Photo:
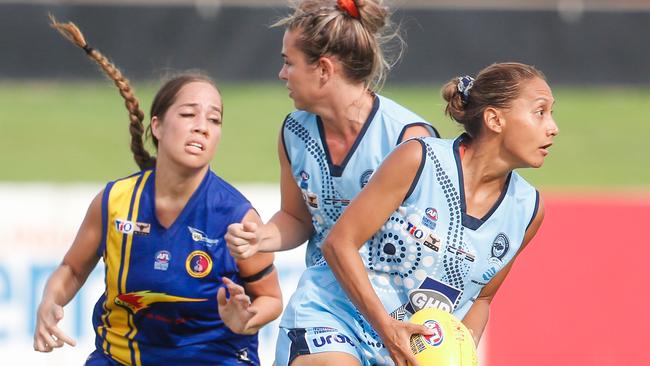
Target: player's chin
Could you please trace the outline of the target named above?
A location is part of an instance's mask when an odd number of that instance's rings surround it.
[[[305,106],[303,102],[298,98],[297,99],[293,93],[290,97],[292,99],[295,109],[300,110],[304,110]]]
[[[187,156],[182,163],[186,168],[193,170],[200,170],[204,168],[208,165],[209,165],[210,161],[207,154],[206,155],[198,156]]]
[[[532,168],[538,168],[542,167],[544,163],[544,159],[540,159],[531,163],[530,166]]]

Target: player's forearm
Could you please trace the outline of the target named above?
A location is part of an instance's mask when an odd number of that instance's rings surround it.
[[[313,229],[310,223],[303,222],[283,211],[279,211],[271,218],[267,224],[263,226],[259,246],[261,252],[272,252],[289,250],[297,247],[304,243],[309,237]]]
[[[53,273],[47,281],[43,294],[43,301],[50,301],[61,306],[65,306],[77,293],[85,281],[85,278],[81,278],[77,275],[74,272],[70,266],[64,263],[62,263]]]
[[[467,327],[471,332],[475,343],[478,347],[479,342],[487,324],[489,317],[489,310],[490,302],[486,299],[478,298],[474,303],[462,321]]]

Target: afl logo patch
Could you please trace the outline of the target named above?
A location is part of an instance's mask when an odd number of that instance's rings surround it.
[[[362,187],[363,189],[370,179],[374,171],[375,170],[369,169],[368,169],[361,174],[359,182],[361,189]]]
[[[427,227],[433,230],[435,230],[437,225],[438,215],[438,213],[436,209],[430,207],[425,210],[425,216],[422,217],[422,224]]]
[[[189,275],[196,278],[202,278],[206,276],[211,272],[213,263],[211,258],[207,253],[203,251],[198,250],[190,253],[187,258],[186,263],[186,269]]]
[[[437,221],[438,219],[438,213],[436,209],[430,207],[425,210],[425,212],[426,216],[430,219],[434,221]]]
[[[444,340],[444,336],[442,328],[440,324],[435,320],[427,320],[423,325],[433,331],[433,334],[423,336],[428,344],[435,347],[440,346]]]
[[[168,269],[171,258],[171,254],[169,251],[165,250],[161,250],[156,253],[155,256],[154,269],[166,271]]]

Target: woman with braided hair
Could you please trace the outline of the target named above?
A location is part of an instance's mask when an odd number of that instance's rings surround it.
[[[96,350],[88,358],[85,365],[208,365],[259,365],[257,350],[257,330],[280,315],[282,307],[281,293],[273,263],[273,254],[259,253],[247,259],[235,259],[229,254],[223,237],[229,224],[243,221],[262,224],[260,218],[249,202],[234,188],[213,173],[208,167],[221,137],[223,107],[220,94],[211,78],[198,74],[186,74],[171,79],[160,88],[152,104],[149,131],[157,150],[157,158],[149,155],[143,145],[143,114],[127,80],[100,52],[88,46],[81,33],[72,23],[60,24],[53,20],[53,26],[88,54],[114,82],[125,100],[131,121],[132,151],[141,172],[110,182],[93,200],[75,239],[60,265],[48,280],[38,310],[33,349],[44,352],[75,342],[56,326],[63,316],[63,308],[76,294],[101,257],[105,263],[105,291],[96,304],[92,322],[96,333]]]
[[[366,362],[367,349],[375,347],[372,337],[353,338],[356,331],[339,318],[326,311],[341,300],[339,286],[321,253],[321,246],[329,231],[351,200],[360,192],[384,157],[402,141],[415,136],[438,136],[434,128],[419,116],[391,100],[375,93],[382,84],[391,65],[385,58],[382,47],[397,36],[389,27],[389,11],[377,0],[302,0],[297,3],[293,13],[275,24],[286,28],[281,49],[284,64],[278,76],[285,82],[297,110],[286,116],[279,138],[278,148],[281,170],[281,208],[265,226],[246,221],[230,226],[226,238],[232,254],[239,258],[247,258],[257,252],[269,252],[292,249],[309,239],[306,255],[307,268],[283,315],[276,350],[277,366],[337,364],[352,365]]]

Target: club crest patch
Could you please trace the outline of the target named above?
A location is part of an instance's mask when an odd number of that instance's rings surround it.
[[[362,173],[359,180],[360,185],[360,189],[361,187],[363,189],[370,179],[374,171],[375,170],[369,169]]]
[[[213,264],[211,257],[207,253],[203,251],[198,250],[190,253],[187,258],[186,263],[186,269],[189,275],[195,278],[202,278],[206,276],[211,272]]]
[[[503,266],[503,259],[509,251],[509,240],[507,236],[503,233],[499,233],[493,241],[491,251],[491,255],[488,261],[490,267],[483,273],[482,278],[486,283],[490,281]]]
[[[492,246],[491,253],[492,257],[502,260],[507,253],[509,249],[509,240],[507,236],[503,233],[499,233],[494,240]]]

